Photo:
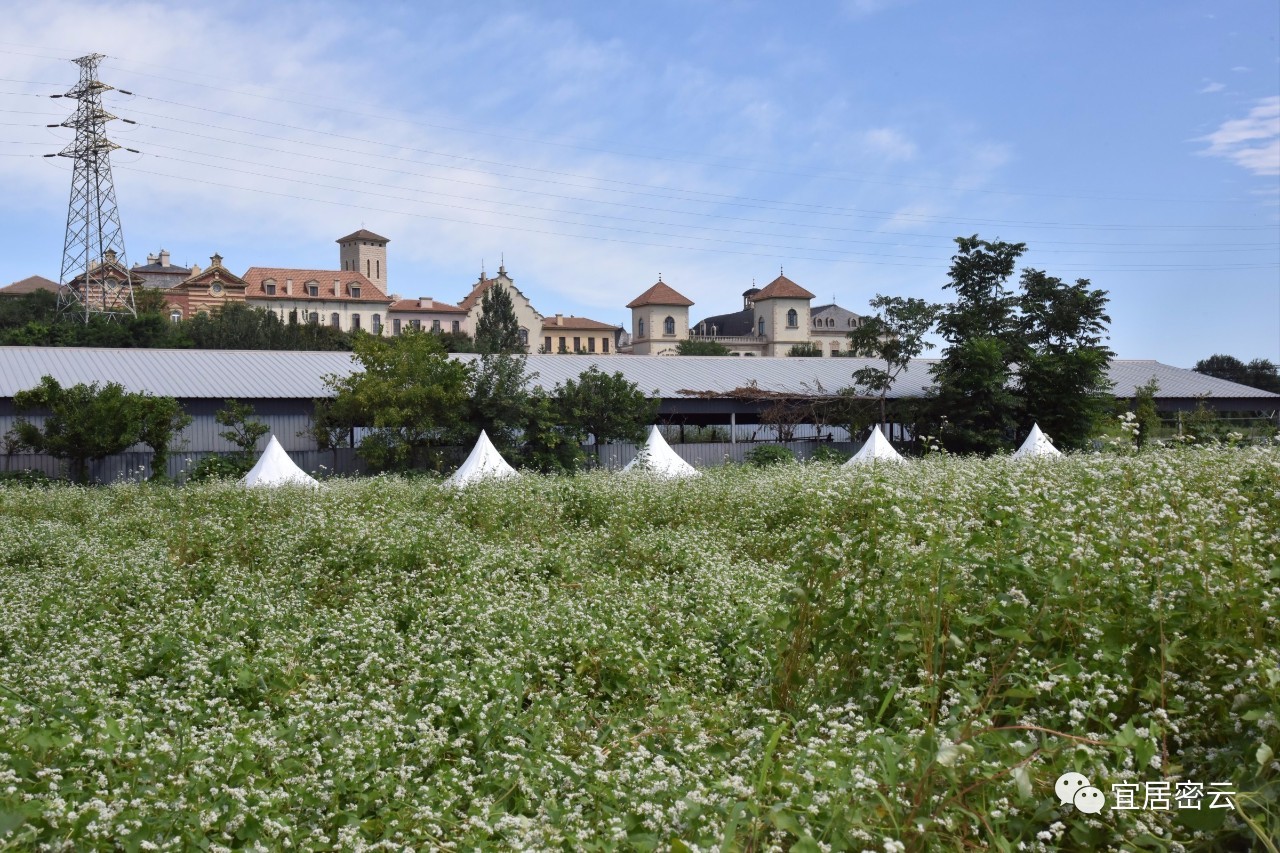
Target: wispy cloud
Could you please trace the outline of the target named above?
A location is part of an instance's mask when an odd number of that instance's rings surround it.
[[[1260,100],[1245,118],[1226,121],[1214,132],[1203,138],[1210,146],[1200,153],[1227,159],[1256,175],[1265,176],[1280,175],[1280,95]]]
[[[914,159],[918,152],[918,146],[902,132],[890,127],[880,127],[866,131],[863,135],[863,141],[867,148],[874,153],[888,160],[895,161],[901,161]]]
[[[1226,89],[1225,84],[1218,82],[1208,82],[1205,86],[1200,89],[1198,93],[1207,94],[1220,92]]]

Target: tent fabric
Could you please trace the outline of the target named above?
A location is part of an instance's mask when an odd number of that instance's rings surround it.
[[[313,478],[308,475],[293,462],[274,435],[271,435],[268,445],[253,468],[238,482],[245,487],[272,487],[284,485],[300,485],[318,489],[321,485]]]
[[[511,467],[492,444],[486,432],[482,430],[473,450],[463,463],[446,481],[446,485],[461,486],[491,478],[499,479],[519,476],[518,472]]]
[[[623,468],[624,472],[629,471],[642,470],[664,477],[674,478],[695,477],[700,476],[700,472],[674,452],[661,434],[657,426],[653,424],[645,443],[640,449],[636,457]]]
[[[895,462],[904,462],[903,458],[892,446],[877,424],[868,439],[857,453],[843,465],[848,466],[869,463],[878,461]]]
[[[1027,438],[1014,454],[1012,458],[1024,458],[1034,456],[1045,456],[1052,457],[1061,456],[1061,452],[1055,448],[1049,439],[1040,429],[1037,422],[1032,428]]]

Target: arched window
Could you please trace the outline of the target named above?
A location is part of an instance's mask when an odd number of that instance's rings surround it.
[[[374,335],[381,335],[382,331],[382,319],[380,314],[374,313],[371,318],[371,330]]]
[[[319,320],[319,316],[318,312],[310,312],[308,316],[308,322],[312,324],[318,324]]]
[[[637,337],[643,338],[645,334],[645,328],[643,319],[639,319],[637,327]]]
[[[664,335],[673,336],[675,333],[675,322],[673,317],[669,316],[665,318],[663,326],[664,331]]]
[[[835,321],[832,317],[827,320],[827,326],[830,327],[834,327],[835,323]]]
[[[170,320],[174,323],[180,323],[183,317],[181,310],[176,308],[171,311],[170,316]]]
[[[336,329],[340,329],[340,314],[334,311],[331,315],[330,321],[332,328]]]
[[[519,341],[521,346],[527,348],[529,340],[529,334],[527,329],[521,328],[518,332]]]
[[[837,342],[831,342],[831,353],[834,357],[840,353],[840,344]]]
[[[361,329],[361,318],[360,314],[351,314],[351,327],[352,331]]]
[[[787,326],[790,328],[796,328],[798,325],[798,312],[794,309],[790,309],[787,314]]]
[[[763,336],[765,335],[765,321],[764,317],[760,317],[758,321],[758,335]]]

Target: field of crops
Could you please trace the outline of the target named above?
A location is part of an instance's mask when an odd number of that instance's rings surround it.
[[[0,849],[380,849],[462,848],[843,850],[1272,849],[1280,821],[1280,450],[1187,449],[1037,462],[943,458],[854,470],[819,464],[713,470],[695,482],[667,482],[603,473],[448,490],[431,481],[384,478],[330,483],[324,491],[245,491],[232,485],[0,488]],[[1054,796],[1062,772],[1079,771],[1118,806],[1120,785],[1229,785],[1228,808],[1162,808],[1159,801],[1088,815]]]

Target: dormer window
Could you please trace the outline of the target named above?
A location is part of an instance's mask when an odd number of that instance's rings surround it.
[[[361,286],[357,284],[351,284],[349,288],[351,298],[355,299],[359,299],[361,296]]]
[[[263,285],[265,294],[268,296],[276,296],[276,283],[271,280],[266,280]]]
[[[313,298],[319,297],[319,287],[317,282],[308,282],[306,285],[307,295]]]

